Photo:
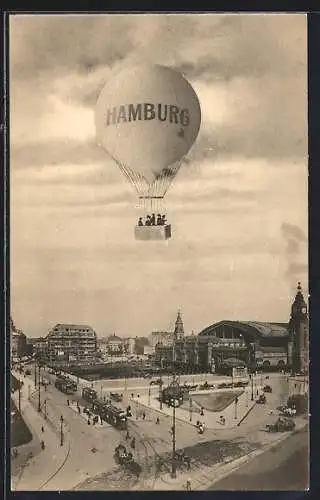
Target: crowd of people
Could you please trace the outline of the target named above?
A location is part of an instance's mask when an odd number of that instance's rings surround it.
[[[166,225],[166,216],[159,213],[158,212],[157,217],[154,212],[152,215],[147,215],[144,223],[143,218],[144,217],[140,217],[138,221],[138,226],[153,226],[157,225],[158,226],[162,226]]]

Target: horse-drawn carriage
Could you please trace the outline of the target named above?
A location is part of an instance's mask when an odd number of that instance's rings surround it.
[[[121,444],[119,444],[115,449],[114,457],[117,463],[121,465],[127,464],[133,461],[133,455],[132,453],[127,451],[125,446]]]
[[[140,465],[136,462],[135,461],[132,453],[128,451],[127,450],[125,446],[121,444],[119,444],[115,449],[114,457],[116,462],[120,465],[127,468],[128,469],[134,474],[135,474],[138,478],[142,470]]]
[[[269,433],[270,432],[281,432],[290,431],[294,430],[295,426],[295,422],[291,419],[284,417],[279,417],[275,423],[273,424],[267,424],[266,427]]]

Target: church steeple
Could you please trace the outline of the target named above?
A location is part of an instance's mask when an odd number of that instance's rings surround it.
[[[176,338],[180,338],[184,336],[184,327],[180,311],[178,311],[176,322],[175,321],[174,336]]]

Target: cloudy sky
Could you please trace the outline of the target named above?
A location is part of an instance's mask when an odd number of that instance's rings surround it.
[[[181,309],[187,332],[198,332],[207,325],[222,319],[288,321],[291,298],[299,279],[307,293],[307,111],[306,15],[162,15],[10,16],[11,221],[11,305],[14,321],[29,336],[44,335],[55,322],[88,323],[102,336],[115,332],[120,336],[147,335],[153,330],[172,328],[177,310]],[[100,88],[111,70],[130,61],[149,61],[170,66],[181,71],[196,89],[202,108],[202,124],[198,139],[166,198],[166,210],[173,227],[173,238],[166,242],[139,242],[134,240],[133,229],[138,214],[135,192],[118,169],[96,145],[93,109]]]

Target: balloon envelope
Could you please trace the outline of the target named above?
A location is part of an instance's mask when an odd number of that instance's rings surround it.
[[[102,90],[97,101],[95,113],[95,119],[98,143],[119,163],[126,166],[151,183],[160,177],[163,172],[168,172],[167,167],[183,158],[188,152],[198,135],[201,119],[200,105],[195,91],[183,76],[170,68],[157,65],[138,65],[127,67],[118,71],[111,75]]]

